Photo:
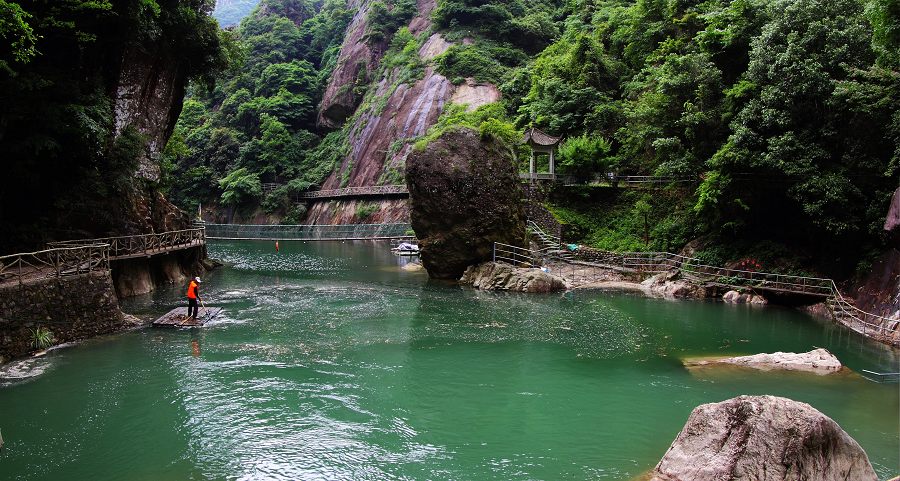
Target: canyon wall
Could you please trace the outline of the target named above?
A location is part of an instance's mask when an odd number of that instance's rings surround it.
[[[494,85],[480,85],[471,80],[456,87],[445,77],[435,71],[432,60],[453,45],[437,33],[433,33],[430,18],[436,0],[418,0],[418,13],[408,24],[409,31],[421,40],[422,45],[417,54],[425,66],[422,77],[410,82],[400,81],[400,67],[389,70],[368,84],[369,94],[375,101],[360,106],[363,96],[359,87],[360,78],[367,78],[377,71],[384,52],[385,45],[369,46],[364,39],[368,1],[360,1],[360,12],[353,19],[320,108],[319,123],[325,127],[335,128],[347,121],[350,152],[322,185],[321,189],[331,189],[405,183],[406,160],[415,139],[425,134],[449,103],[467,104],[471,108],[499,100],[499,91]],[[378,212],[367,219],[360,219],[355,210],[366,201],[323,201],[311,203],[306,219],[309,224],[336,224],[352,222],[406,222],[409,218],[408,202],[403,199],[386,199],[377,201]]]

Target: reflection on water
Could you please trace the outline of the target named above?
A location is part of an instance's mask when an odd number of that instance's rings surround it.
[[[210,245],[210,252],[229,266],[209,275],[203,287],[207,304],[226,308],[222,316],[202,330],[140,330],[49,354],[44,375],[0,388],[0,425],[7,445],[0,455],[0,471],[12,479],[629,479],[655,465],[696,405],[744,394],[775,394],[807,402],[836,420],[865,447],[883,480],[898,471],[898,385],[875,384],[856,375],[822,376],[745,370],[695,373],[683,368],[680,358],[828,348],[853,370],[897,371],[896,352],[797,312],[778,308],[757,309],[713,303],[652,300],[630,295],[583,292],[552,295],[486,293],[428,281],[424,273],[402,269],[409,259],[390,255],[387,243],[281,243],[277,254],[270,243],[221,243]],[[126,311],[161,315],[181,300],[181,285],[125,303]]]

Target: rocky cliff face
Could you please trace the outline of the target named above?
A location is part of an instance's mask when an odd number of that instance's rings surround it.
[[[694,409],[684,428],[651,474],[651,481],[675,481],[746,480],[769,481],[800,480],[835,481],[875,481],[877,477],[864,451],[837,423],[807,404],[773,396],[741,396],[719,403],[701,405]]]
[[[408,158],[407,179],[410,195],[412,227],[420,241],[422,263],[433,278],[458,280],[467,267],[492,259],[494,242],[524,246],[525,218],[522,202],[523,196],[512,151],[504,144],[492,138],[482,139],[478,132],[460,127],[446,132],[423,149],[413,151]]]
[[[362,97],[360,90],[367,85],[384,52],[385,44],[371,45],[365,39],[370,2],[366,0],[349,0],[348,7],[357,11],[348,28],[338,59],[337,65],[332,73],[323,96],[319,111],[318,123],[321,127],[333,129],[341,126],[347,118],[353,114]]]
[[[160,158],[181,111],[187,79],[179,63],[175,60],[163,54],[160,46],[156,45],[148,49],[128,48],[123,55],[119,76],[113,97],[114,109],[115,135],[120,136],[127,127],[135,128],[146,140],[146,147],[140,157],[136,177],[152,181],[158,181],[160,177]]]
[[[856,291],[856,306],[865,311],[884,317],[900,320],[900,187],[894,193],[884,225],[884,230],[888,233],[890,240],[889,249],[874,263],[868,276],[861,282]]]
[[[894,240],[897,240],[897,235],[900,234],[900,186],[894,192],[884,226],[884,230],[888,232],[894,236]]]
[[[398,82],[399,68],[389,71],[368,85],[376,99],[384,99],[355,111],[361,100],[360,79],[367,79],[375,72],[384,53],[383,46],[368,46],[364,39],[368,1],[359,1],[360,9],[350,26],[339,57],[338,65],[332,75],[320,107],[319,122],[322,126],[336,128],[351,117],[353,123],[347,126],[350,153],[322,185],[323,189],[403,183],[406,159],[411,149],[411,144],[397,142],[422,136],[435,122],[449,103],[465,103],[472,108],[499,100],[499,92],[495,86],[470,82],[456,87],[429,64],[452,45],[437,32],[424,39],[418,55],[426,66],[422,78],[410,83]],[[332,224],[353,221],[356,202],[317,202],[311,205],[305,222]],[[407,27],[416,36],[425,35],[431,28],[429,17],[435,6],[435,0],[418,0],[418,14]],[[407,202],[401,200],[388,200],[381,203],[382,210],[376,218],[391,221],[403,221],[408,218]]]

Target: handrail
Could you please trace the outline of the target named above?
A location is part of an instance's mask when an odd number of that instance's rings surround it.
[[[14,278],[20,287],[27,281],[41,279],[74,275],[109,269],[109,245],[104,243],[66,247],[59,247],[33,252],[12,254],[0,257],[0,285]]]
[[[92,243],[109,243],[110,257],[114,258],[139,255],[150,255],[182,246],[189,246],[201,245],[205,243],[205,231],[204,227],[200,227],[166,232],[87,239],[77,239],[53,242],[47,245],[54,247],[77,246]]]
[[[659,184],[697,182],[699,178],[695,176],[665,175],[660,176],[656,175],[620,175],[613,173],[599,174],[595,174],[591,176],[581,176],[560,174],[556,173],[534,172],[520,172],[519,177],[523,180],[543,180],[556,181],[567,184],[589,184],[595,182],[609,182],[615,184],[621,183],[628,184]]]
[[[500,243],[495,242],[493,248],[493,258],[494,262],[505,262],[513,265],[533,267],[537,265],[530,249],[520,247],[508,244]]]

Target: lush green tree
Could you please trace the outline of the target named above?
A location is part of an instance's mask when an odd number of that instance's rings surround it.
[[[611,145],[609,141],[601,137],[592,137],[585,134],[580,136],[567,138],[561,144],[558,150],[559,170],[562,173],[586,178],[590,178],[593,174],[604,172],[609,169],[609,161],[608,156],[611,150]]]
[[[221,201],[224,205],[232,207],[238,207],[262,196],[262,187],[258,174],[250,172],[245,168],[240,168],[232,172],[218,182],[220,187],[222,188]]]
[[[36,55],[35,45],[38,39],[28,21],[31,16],[21,8],[18,4],[0,0],[0,38],[2,42],[0,46],[0,71],[4,71],[8,74],[14,73],[9,63],[25,64]]]
[[[189,149],[177,156],[172,167],[172,196],[185,205],[220,200],[220,192],[198,189],[191,182],[179,183],[177,179],[186,178],[200,166],[208,168],[214,184],[241,168],[267,182],[285,182],[297,176],[313,176],[314,183],[320,181],[328,171],[307,164],[319,139],[315,134],[315,111],[351,15],[343,0],[263,0],[257,10],[243,21],[235,31],[236,43],[246,60],[239,68],[225,72],[213,91],[193,88],[175,132]]]
[[[884,132],[872,120],[884,118],[884,113],[859,117],[868,102],[860,88],[841,87],[855,72],[868,68],[876,58],[871,47],[871,31],[856,0],[823,1],[817,0],[776,1],[776,13],[753,44],[746,78],[754,93],[732,123],[733,134],[714,158],[711,166],[730,175],[731,182],[723,184],[723,194],[741,200],[730,202],[755,216],[774,216],[790,223],[792,215],[808,219],[813,226],[833,235],[856,231],[864,224],[866,199],[881,182],[890,153],[883,140],[873,139],[872,130]],[[737,175],[774,179],[787,199],[769,190],[737,183]]]

